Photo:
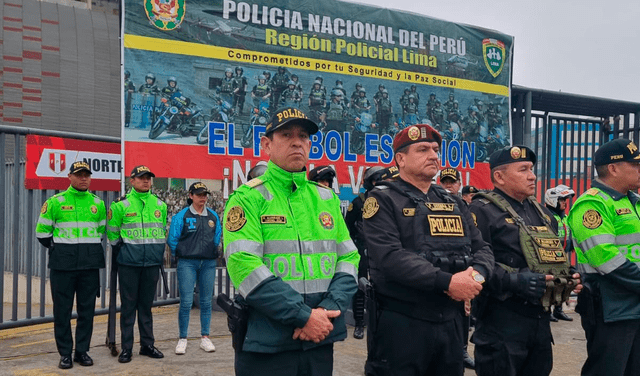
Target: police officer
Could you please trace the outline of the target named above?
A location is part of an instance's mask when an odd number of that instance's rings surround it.
[[[326,132],[333,130],[340,132],[344,132],[346,129],[346,122],[348,118],[348,113],[347,108],[343,101],[342,92],[338,90],[334,90],[331,94],[331,99],[324,109],[324,119],[326,123],[326,128],[322,130]]]
[[[467,204],[471,204],[473,196],[480,191],[475,186],[469,185],[467,185],[462,188],[461,192],[462,198]]]
[[[491,244],[496,262],[494,276],[488,280],[480,297],[474,301],[476,329],[472,337],[475,348],[476,373],[480,376],[491,375],[549,375],[552,368],[552,338],[549,321],[549,313],[541,303],[547,289],[547,281],[554,279],[553,275],[534,272],[538,267],[547,269],[557,265],[568,272],[569,266],[566,255],[560,245],[556,234],[557,224],[551,213],[535,200],[536,177],[533,170],[536,160],[536,154],[526,146],[512,146],[497,151],[490,156],[491,179],[496,189],[487,194],[479,193],[474,196],[470,208],[475,222],[485,241]],[[537,254],[544,256],[543,262],[538,261]],[[529,245],[525,250],[521,245],[521,241]],[[537,248],[538,243],[545,245],[545,249]],[[572,274],[575,279],[580,277],[576,274]]]
[[[130,73],[127,69],[124,73],[125,80],[124,81],[124,85],[125,107],[125,128],[130,126],[131,113],[132,99],[132,95],[135,91],[135,85],[130,77]]]
[[[281,99],[279,105],[283,107],[292,107],[299,108],[299,104],[301,100],[301,96],[299,91],[296,87],[295,81],[290,80],[288,83],[288,87],[282,92]]]
[[[440,179],[440,185],[444,188],[450,193],[454,195],[457,195],[460,189],[461,185],[461,175],[459,171],[453,168],[444,168],[440,173],[439,181]]]
[[[139,128],[147,128],[151,125],[152,119],[152,115],[155,110],[156,97],[159,93],[158,87],[155,82],[156,78],[154,74],[148,73],[145,77],[145,83],[138,88],[138,92],[141,93],[142,116],[141,121]]]
[[[380,136],[389,132],[390,121],[393,110],[392,102],[389,98],[389,95],[387,90],[383,88],[382,93],[380,97],[377,101],[376,114],[376,119],[378,127],[378,132]]]
[[[567,256],[571,261],[571,254],[573,250],[573,244],[571,240],[570,232],[566,223],[567,216],[566,218],[565,212],[567,207],[567,200],[575,195],[575,192],[566,185],[559,185],[556,187],[548,189],[545,193],[545,205],[552,213],[558,224],[558,235],[561,241],[562,246],[567,254]],[[557,322],[558,320],[569,321],[573,321],[573,318],[569,317],[563,310],[562,304],[559,304],[554,307],[554,310],[550,318],[551,322]]]
[[[104,202],[98,197],[88,191],[91,180],[91,171],[88,163],[79,160],[71,165],[69,172],[70,187],[65,191],[55,195],[47,200],[42,207],[36,228],[36,235],[39,242],[49,249],[49,261],[51,292],[54,305],[54,332],[57,349],[60,355],[59,368],[66,369],[73,367],[71,356],[73,343],[70,320],[75,296],[77,315],[75,354],[72,360],[83,366],[93,366],[93,360],[88,354],[93,328],[93,321],[95,309],[95,300],[100,288],[99,269],[105,267],[104,251],[101,239],[105,233],[106,213]]]
[[[347,338],[344,315],[357,288],[356,279],[359,256],[342,218],[338,197],[329,189],[307,180],[305,169],[309,156],[311,135],[318,131],[317,125],[298,109],[285,108],[275,114],[261,139],[261,147],[270,157],[266,173],[238,188],[230,197],[225,210],[224,239],[228,273],[239,294],[239,299],[249,306],[248,328],[241,349],[236,349],[235,368],[237,376],[263,374],[276,375],[331,375],[333,368],[333,343]]]
[[[163,98],[170,99],[174,93],[178,92],[180,91],[178,87],[177,86],[177,79],[173,76],[172,76],[167,79],[167,86],[164,87],[160,92]]]
[[[258,84],[253,86],[252,90],[251,95],[255,108],[260,108],[260,103],[264,101],[268,101],[271,95],[271,88],[267,83],[266,76],[260,75],[258,78]]]
[[[345,221],[351,237],[357,247],[360,257],[360,261],[358,269],[358,279],[363,277],[368,279],[368,258],[366,254],[366,248],[365,235],[363,230],[362,209],[368,193],[378,182],[382,180],[382,176],[386,173],[386,169],[380,166],[374,166],[369,168],[365,171],[363,179],[364,193],[359,193],[350,204],[345,217]],[[359,289],[354,296],[352,302],[352,307],[355,324],[353,336],[357,339],[364,339],[365,318],[364,314],[365,308],[365,295],[363,291]]]
[[[330,166],[319,166],[309,171],[308,180],[315,182],[325,187],[332,189],[336,175],[335,170]]]
[[[154,345],[153,325],[151,308],[156,292],[160,265],[163,261],[167,215],[167,205],[151,192],[151,178],[155,176],[148,167],[140,165],[133,168],[130,175],[131,191],[113,202],[108,212],[108,237],[112,246],[118,254],[117,258],[121,303],[121,315],[120,322],[122,349],[118,361],[124,364],[131,361],[134,338],[133,329],[137,312],[140,337],[140,354],[159,359],[164,356]]]
[[[229,67],[225,69],[225,72],[220,84],[219,89],[219,93],[223,100],[229,102],[230,104],[233,103],[233,96],[237,93],[238,89],[238,83],[234,77],[232,68]]]
[[[490,248],[483,240],[475,227],[468,209],[459,197],[450,194],[432,181],[440,169],[439,148],[442,140],[440,134],[429,125],[421,124],[403,129],[393,140],[394,159],[399,169],[399,177],[395,181],[381,182],[369,194],[363,206],[363,220],[370,265],[370,272],[379,307],[377,317],[370,318],[369,326],[376,325],[365,370],[368,375],[463,375],[462,349],[463,345],[462,321],[463,301],[472,299],[482,290],[482,282],[492,274],[494,261]]]
[[[243,75],[244,71],[241,66],[237,66],[235,69],[236,90],[234,94],[234,101],[233,105],[236,110],[238,114],[242,115],[247,91],[248,82],[245,76]]]
[[[275,111],[280,103],[280,98],[283,92],[287,87],[290,80],[284,66],[279,66],[276,73],[273,77],[270,82],[272,95],[271,97],[272,101],[271,106],[271,111]]]
[[[593,159],[599,177],[592,181],[592,186],[576,200],[569,213],[568,220],[578,260],[578,269],[584,276],[585,288],[579,295],[576,311],[580,313],[587,342],[587,359],[582,369],[582,375],[610,375],[615,376],[640,374],[640,272],[638,255],[640,230],[640,198],[636,193],[640,185],[640,154],[636,145],[628,139],[615,139],[604,144],[596,151]]]

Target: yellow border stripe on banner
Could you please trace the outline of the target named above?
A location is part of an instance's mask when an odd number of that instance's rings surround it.
[[[275,66],[284,66],[290,68],[324,72],[364,77],[384,79],[396,81],[459,89],[480,92],[505,96],[509,96],[509,88],[504,86],[457,78],[378,67],[338,62],[327,60],[259,52],[180,41],[154,38],[124,34],[124,48],[200,57],[244,63],[264,64]]]

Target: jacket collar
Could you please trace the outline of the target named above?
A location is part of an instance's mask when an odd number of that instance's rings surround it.
[[[70,185],[66,192],[68,192],[75,195],[85,195],[89,193],[87,189],[87,191],[79,191],[72,186]]]
[[[150,190],[147,192],[139,192],[132,188],[130,192],[130,193],[132,196],[144,201],[145,200],[151,195]]]
[[[611,197],[616,201],[628,196],[625,194],[623,194],[617,191],[600,180],[598,179],[594,179],[592,183],[592,187],[597,188],[601,190]]]
[[[264,180],[268,180],[273,182],[273,187],[278,190],[288,193],[294,192],[294,186],[296,189],[308,184],[306,169],[299,172],[289,172],[281,168],[271,161],[269,161],[267,169],[264,175]]]

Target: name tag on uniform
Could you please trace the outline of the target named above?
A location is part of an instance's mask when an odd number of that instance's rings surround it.
[[[510,224],[515,224],[515,220],[512,218],[505,218],[505,221]]]
[[[534,239],[539,246],[547,248],[557,248],[562,249],[560,241],[560,239],[556,239],[540,238],[534,237]]]
[[[70,211],[74,210],[74,206],[70,205],[63,205],[59,208],[63,211]]]
[[[616,209],[616,213],[619,215],[630,214],[631,212],[632,211],[628,208],[619,208],[621,209]]]
[[[425,206],[431,210],[432,211],[443,211],[450,212],[454,211],[454,204],[452,203],[425,203]]]
[[[538,232],[549,232],[549,229],[545,226],[529,226],[530,230]]]
[[[137,213],[136,212],[132,212],[130,213],[126,213],[125,217],[133,217],[137,216]]]
[[[285,224],[287,223],[286,218],[285,216],[277,215],[265,215],[261,216],[261,224]]]
[[[430,228],[430,232],[432,236],[464,236],[464,231],[461,217],[456,215],[428,215],[428,217]]]
[[[415,216],[415,208],[403,208],[403,215],[406,217],[410,217]]]

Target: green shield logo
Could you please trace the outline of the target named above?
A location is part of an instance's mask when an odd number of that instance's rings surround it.
[[[144,6],[145,12],[151,24],[161,30],[172,30],[178,28],[184,19],[185,11],[185,0],[144,0]]]
[[[483,46],[483,54],[485,65],[491,74],[494,78],[498,76],[501,72],[503,68],[505,59],[505,47],[504,43],[495,39],[488,38],[483,40],[482,44]]]

